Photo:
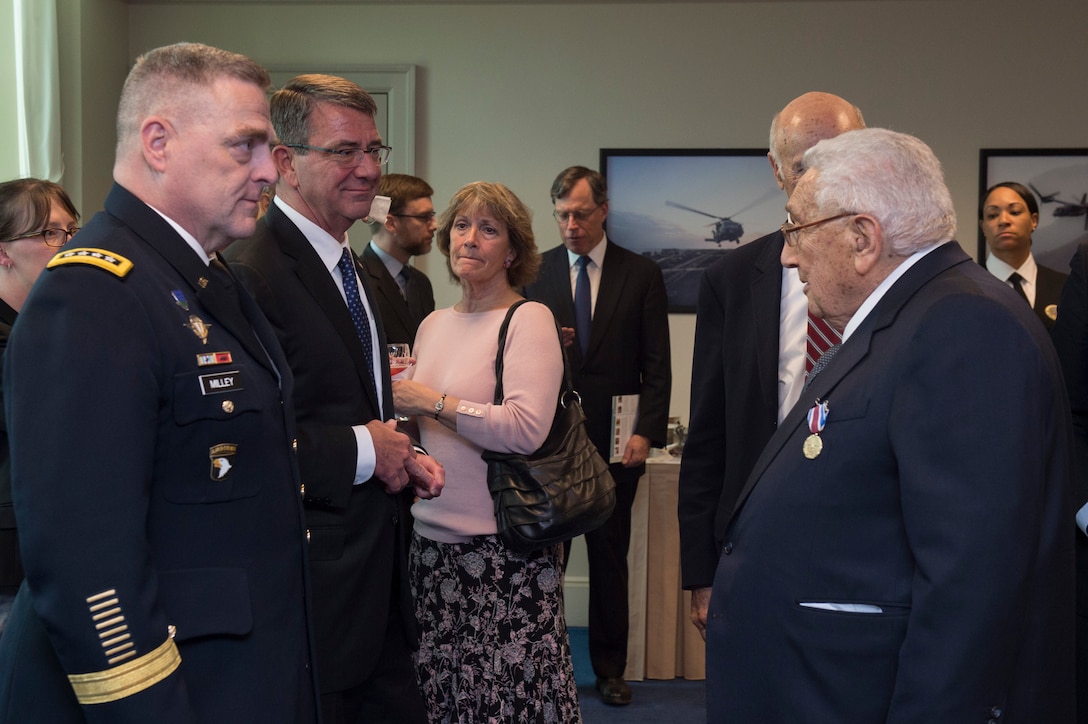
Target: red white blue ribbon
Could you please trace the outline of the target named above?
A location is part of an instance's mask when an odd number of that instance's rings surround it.
[[[807,416],[810,433],[817,434],[823,430],[826,424],[829,413],[829,403],[826,401],[822,402],[818,401],[809,411]]]

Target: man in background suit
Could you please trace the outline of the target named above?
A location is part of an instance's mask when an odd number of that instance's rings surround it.
[[[389,210],[384,219],[371,219],[370,226],[373,238],[361,255],[362,264],[369,275],[389,343],[414,343],[419,323],[435,308],[432,286],[427,276],[409,264],[411,257],[425,255],[430,252],[437,224],[432,200],[433,190],[422,178],[404,174],[385,174],[381,179],[378,194],[390,198]]]
[[[650,260],[626,250],[605,237],[604,225],[608,211],[607,188],[602,174],[577,165],[561,172],[552,185],[551,195],[563,245],[544,253],[539,281],[526,288],[526,297],[548,305],[561,326],[575,385],[582,397],[589,435],[604,459],[610,460],[612,448],[612,399],[618,395],[640,395],[638,417],[632,436],[623,443],[622,461],[609,466],[617,485],[617,503],[611,518],[599,529],[586,535],[590,575],[589,628],[590,657],[597,679],[597,689],[605,703],[623,706],[631,701],[631,690],[622,677],[627,663],[628,609],[627,553],[630,539],[631,508],[651,445],[664,445],[671,388],[671,366],[666,292],[660,268]],[[584,293],[585,307],[575,303],[578,293]],[[586,309],[581,321],[575,307]]]
[[[439,493],[443,479],[440,467],[429,456],[417,455],[408,437],[395,430],[384,331],[365,277],[348,245],[346,232],[353,222],[368,215],[387,153],[374,123],[374,100],[354,83],[331,75],[302,75],[288,82],[271,100],[271,117],[279,141],[272,151],[280,175],[274,199],[253,236],[231,248],[231,264],[273,324],[296,381],[294,401],[299,425],[299,461],[305,493],[323,719],[328,724],[367,722],[426,722],[410,656],[416,642],[416,628],[406,573],[411,492],[427,498]]]
[[[928,147],[916,138],[878,128],[849,132],[817,144],[803,158],[807,169],[790,197],[782,262],[798,269],[812,312],[829,322],[845,341],[826,352],[809,376],[802,398],[772,436],[739,496],[714,579],[707,626],[708,721],[783,722],[1067,722],[1073,718],[1073,547],[1068,408],[1055,350],[1031,311],[1009,288],[971,260],[954,241],[955,212],[939,163]]]
[[[1088,724],[1088,240],[1079,245],[1070,265],[1070,274],[1060,297],[1061,314],[1053,326],[1052,339],[1061,362],[1070,403],[1074,436],[1074,467],[1076,522],[1075,546],[1076,554],[1076,674],[1078,722]]]
[[[800,395],[805,375],[808,307],[796,269],[782,267],[780,257],[784,241],[780,229],[728,253],[706,270],[700,283],[692,367],[691,422],[681,464],[679,514],[683,587],[692,590],[691,619],[703,636],[713,577],[721,551],[725,528],[733,512],[736,498],[761,450]],[[860,110],[845,100],[829,93],[808,92],[790,102],[771,120],[769,162],[777,184],[790,196],[803,171],[802,154],[820,140],[865,127]]]
[[[299,474],[292,446],[295,428],[290,408],[292,376],[270,326],[216,253],[236,238],[253,233],[259,190],[276,179],[264,69],[244,56],[197,44],[182,43],[150,51],[136,60],[121,93],[114,181],[104,208],[50,263],[20,311],[5,357],[4,393],[9,425],[13,486],[26,579],[0,644],[0,721],[9,722],[317,722],[318,715]]]

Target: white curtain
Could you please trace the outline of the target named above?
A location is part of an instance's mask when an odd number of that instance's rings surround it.
[[[14,21],[19,161],[19,174],[60,182],[64,167],[61,151],[59,104],[59,62],[56,0],[14,0]]]

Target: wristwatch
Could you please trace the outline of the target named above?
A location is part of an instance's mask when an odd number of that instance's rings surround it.
[[[435,404],[434,409],[434,417],[437,421],[441,412],[444,408],[444,402],[448,394],[444,393],[439,401]]]

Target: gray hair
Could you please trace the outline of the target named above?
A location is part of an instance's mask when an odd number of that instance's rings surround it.
[[[117,119],[117,141],[119,150],[128,139],[139,134],[141,124],[148,115],[187,108],[190,91],[209,87],[220,78],[231,78],[254,84],[263,90],[268,88],[271,81],[266,70],[247,56],[197,43],[182,42],[154,49],[140,56],[127,76],[120,98]]]
[[[284,87],[273,94],[270,103],[271,119],[277,135],[277,141],[282,144],[307,144],[309,140],[311,113],[321,103],[329,103],[360,112],[373,118],[377,110],[376,103],[368,93],[352,81],[336,76],[320,74],[303,74],[291,79]]]
[[[805,153],[804,162],[810,173],[815,173],[815,201],[821,213],[849,212],[869,214],[878,220],[892,253],[903,256],[954,238],[956,230],[956,219],[950,193],[945,183],[940,162],[926,144],[911,135],[876,128],[851,131],[819,142]]]

